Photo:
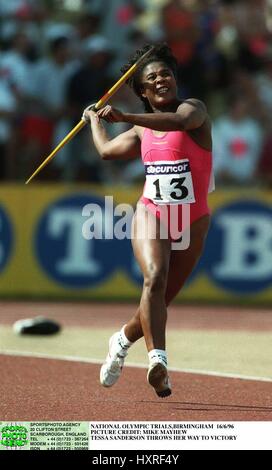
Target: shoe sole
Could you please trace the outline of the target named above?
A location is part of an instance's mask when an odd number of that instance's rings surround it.
[[[155,365],[148,371],[147,378],[148,383],[154,388],[156,393],[159,397],[164,398],[171,395],[172,392],[170,388],[165,384],[165,380],[167,380],[168,376],[167,370],[163,364],[159,363]]]

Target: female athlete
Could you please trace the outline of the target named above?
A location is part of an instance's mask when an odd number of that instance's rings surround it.
[[[102,159],[130,159],[141,154],[146,174],[146,181],[143,194],[139,201],[134,215],[132,229],[132,240],[133,250],[144,277],[141,299],[138,310],[127,324],[110,338],[108,355],[100,371],[100,381],[103,386],[109,387],[115,384],[119,377],[130,346],[140,338],[144,336],[149,358],[147,380],[159,397],[165,397],[171,395],[171,387],[167,369],[166,336],[167,307],[185,283],[201,255],[208,230],[210,218],[210,212],[207,202],[207,193],[211,191],[212,171],[212,155],[211,124],[204,104],[196,99],[179,100],[177,93],[176,70],[177,62],[170,49],[165,43],[157,46],[141,65],[129,82],[135,93],[144,102],[145,113],[141,114],[124,113],[108,105],[96,112],[87,108],[83,114],[83,119],[90,123],[94,143]],[[187,249],[171,249],[174,238],[170,229],[173,222],[178,222],[182,229],[190,227],[190,242]],[[102,120],[112,123],[125,122],[133,125],[130,129],[110,141],[102,124]],[[142,50],[138,50],[133,58],[121,71],[126,72],[151,46],[147,45]],[[161,236],[163,224],[166,229],[166,236]],[[178,211],[172,213],[173,205]]]

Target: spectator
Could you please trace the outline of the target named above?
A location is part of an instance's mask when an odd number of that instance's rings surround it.
[[[272,55],[270,51],[271,35],[268,0],[115,0],[111,2],[98,0],[85,0],[81,2],[60,2],[40,0],[0,0],[0,144],[2,156],[0,174],[9,178],[24,178],[78,122],[86,105],[97,100],[114,82],[120,74],[120,68],[135,45],[141,47],[146,42],[167,41],[179,59],[178,76],[179,95],[182,99],[193,95],[207,102],[211,117],[223,116],[215,120],[215,132],[216,172],[223,182],[247,182],[252,180],[258,160],[258,142],[263,141],[259,123],[266,133],[272,127]],[[71,180],[118,182],[124,170],[123,164],[102,165],[94,153],[92,161],[86,146],[89,133],[83,130],[64,148],[53,161],[38,177]],[[233,83],[243,98],[239,104],[234,100],[233,108],[227,113],[226,96]],[[124,163],[128,181],[134,181],[137,176],[137,162]],[[125,111],[127,97],[122,89],[112,100]],[[268,157],[262,157],[259,176],[265,178],[263,167],[268,167]],[[114,136],[114,126],[108,126],[109,135]],[[138,178],[143,177],[140,168]]]
[[[83,46],[84,62],[75,72],[70,78],[67,90],[67,96],[70,106],[72,106],[75,122],[78,122],[82,114],[82,110],[89,104],[94,102],[99,99],[112,84],[112,79],[109,75],[108,68],[110,62],[113,57],[113,53],[109,42],[104,37],[96,35],[86,40]]]
[[[220,34],[222,41],[220,41],[221,47],[225,48],[225,52],[232,55],[232,58],[236,58],[239,64],[247,70],[254,72],[258,70],[261,63],[260,58],[268,46],[269,41],[265,23],[264,4],[266,0],[236,0],[231,2],[223,1],[220,10],[220,21],[221,25]]]
[[[214,167],[218,182],[225,184],[245,184],[254,183],[254,179],[260,156],[260,148],[262,141],[262,133],[258,122],[250,116],[248,103],[241,94],[232,94],[229,105],[229,112],[215,120],[213,128],[213,139],[214,145],[213,149],[214,155]]]
[[[101,19],[99,15],[90,13],[88,14],[84,14],[80,16],[76,23],[76,29],[78,38],[81,42],[87,39],[96,34],[99,34],[99,28]]]
[[[262,70],[257,74],[255,78],[256,90],[257,96],[261,105],[265,112],[267,119],[268,123],[268,127],[271,127],[272,123],[272,63],[272,50],[264,56],[263,63],[264,65]]]
[[[188,63],[193,59],[198,36],[197,21],[197,17],[194,11],[178,0],[171,0],[164,8],[162,11],[162,23],[164,27],[165,35],[166,40],[173,52],[179,63],[183,64]]]
[[[206,90],[205,76],[203,72],[204,68],[204,64],[201,57],[197,53],[197,45],[199,38],[198,18],[193,5],[181,2],[178,0],[171,0],[162,10],[162,23],[164,30],[166,41],[170,47],[178,61],[178,82],[180,86],[179,95],[185,99],[193,95],[203,100]],[[202,80],[199,80],[199,76],[202,76]]]
[[[68,39],[64,37],[60,37],[50,42],[50,50],[51,56],[42,58],[35,66],[29,86],[29,97],[27,105],[23,111],[19,125],[17,129],[16,142],[17,147],[14,152],[21,156],[17,166],[19,173],[16,177],[25,177],[37,163],[43,155],[46,155],[53,146],[66,135],[70,127],[70,124],[66,117],[67,113],[65,98],[66,98],[66,88],[68,80],[72,73],[78,65],[76,61],[70,59],[70,45]],[[53,167],[51,164],[39,177],[45,177]],[[23,163],[24,169],[19,172],[21,160]]]
[[[29,93],[29,85],[33,71],[33,66],[32,62],[28,59],[28,53],[30,50],[32,45],[30,40],[25,32],[16,31],[11,41],[11,45],[9,49],[2,54],[1,61],[1,65],[2,69],[5,69],[5,73],[9,76],[9,79],[12,83],[14,87],[14,91],[20,98],[24,98],[25,94]]]
[[[255,77],[243,68],[233,66],[232,69],[230,79],[232,83],[235,83],[235,89],[237,93],[239,92],[245,99],[247,102],[250,115],[253,117],[261,124],[262,128],[267,129],[269,128],[269,123],[270,117],[267,108],[262,101],[257,88]]]
[[[45,113],[54,117],[62,116],[64,113],[67,85],[68,81],[79,65],[78,61],[73,59],[71,56],[71,44],[67,38],[68,37],[58,37],[50,42],[50,50],[51,56],[44,58],[37,63],[33,81],[32,95],[38,100],[41,105],[44,112]]]
[[[270,131],[270,132],[266,138],[262,149],[261,154],[260,160],[257,173],[260,180],[262,182],[270,188],[272,188],[272,131]]]
[[[21,146],[19,140],[18,130],[20,129],[20,112],[24,109],[28,94],[30,89],[31,79],[33,75],[33,64],[29,59],[28,55],[32,45],[31,41],[26,33],[18,30],[15,25],[6,44],[7,48],[2,55],[0,61],[1,74],[4,79],[1,86],[2,92],[2,102],[1,107],[4,114],[2,117],[2,133],[5,128],[4,146],[1,147],[5,155],[6,164],[4,172],[9,179],[17,178],[19,172],[20,160],[18,158],[21,154]],[[8,105],[8,110],[4,107]]]
[[[81,119],[82,113],[85,107],[98,101],[113,84],[113,80],[108,71],[110,63],[114,56],[110,43],[102,36],[95,35],[84,42],[84,62],[80,68],[72,75],[67,88],[67,98],[74,125]],[[95,152],[91,158],[89,154],[89,146],[86,141],[86,133],[82,132],[72,143],[69,164],[66,161],[63,167],[64,177],[68,179],[78,178],[93,181],[100,181],[104,178],[100,160]],[[73,157],[76,153],[77,159]]]
[[[224,55],[217,46],[216,41],[217,34],[220,26],[218,15],[218,4],[209,0],[198,1],[198,16],[197,14],[198,23],[199,37],[197,43],[197,55],[201,58],[202,66],[201,74],[202,78],[201,82],[204,82],[206,95],[205,100],[206,102],[208,92],[212,93],[216,90],[219,90],[222,94],[222,89],[229,85],[229,74],[227,61]],[[195,82],[198,83],[199,79]]]
[[[0,66],[0,153],[1,157],[0,164],[0,180],[10,177],[13,169],[11,163],[12,162],[8,162],[7,157],[8,145],[11,133],[11,128],[12,118],[14,117],[16,106],[16,97],[13,88],[5,69],[1,68],[1,63]]]

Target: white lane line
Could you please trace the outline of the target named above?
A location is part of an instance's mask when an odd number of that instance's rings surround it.
[[[0,355],[26,357],[33,358],[48,359],[65,361],[78,362],[101,365],[105,361],[97,359],[86,357],[76,356],[56,355],[52,355],[44,353],[35,353],[28,351],[6,350],[0,350]],[[168,370],[174,372],[188,373],[190,374],[220,377],[227,378],[244,380],[253,381],[272,382],[272,378],[270,377],[249,376],[231,373],[226,373],[215,371],[193,369],[183,368],[169,367]],[[147,369],[147,364],[127,362],[125,366],[131,367]]]

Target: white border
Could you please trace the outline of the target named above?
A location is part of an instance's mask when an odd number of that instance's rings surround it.
[[[43,359],[48,359],[64,361],[79,362],[94,364],[103,364],[104,361],[99,359],[83,357],[60,355],[52,355],[44,353],[33,353],[28,351],[6,350],[0,350],[0,355],[11,356],[25,357]],[[266,377],[250,376],[230,373],[226,373],[215,371],[193,369],[170,367],[169,366],[168,370],[174,372],[186,373],[198,375],[202,375],[244,380],[253,381],[272,382],[272,378]],[[148,368],[147,364],[126,362],[126,367],[131,367],[144,369]]]

